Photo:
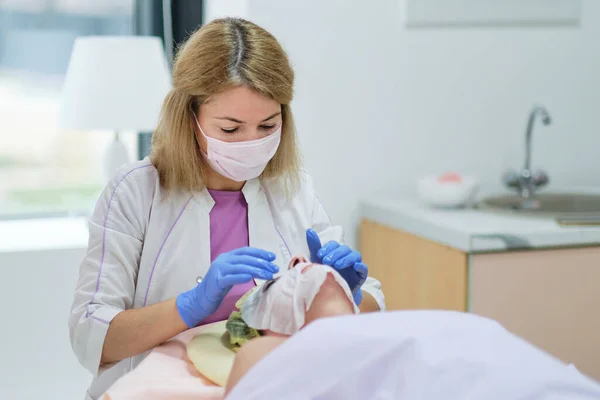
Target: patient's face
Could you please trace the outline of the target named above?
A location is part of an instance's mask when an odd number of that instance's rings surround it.
[[[304,256],[296,256],[291,261],[288,269],[295,268],[301,268],[301,274],[309,274],[314,265],[318,265],[317,269],[324,267],[333,271],[327,274],[326,280],[322,283],[320,289],[306,312],[305,321],[304,326],[317,319],[327,317],[354,313],[354,303],[352,299],[348,297],[343,287],[334,278],[333,272],[337,273],[332,268],[323,265],[310,263]]]
[[[332,274],[328,274],[319,291],[313,300],[311,305],[306,312],[305,317],[305,326],[316,319],[328,317],[355,313],[354,304],[353,300],[348,298],[343,288],[337,283]]]
[[[310,263],[305,257],[297,256],[292,259],[286,272],[274,280],[267,282],[250,294],[242,306],[242,315],[245,322],[253,328],[264,331],[268,335],[291,335],[318,318],[357,313],[358,309],[353,302],[351,293],[347,284],[337,271],[325,265]]]

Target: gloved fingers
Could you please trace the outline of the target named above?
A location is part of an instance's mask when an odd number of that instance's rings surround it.
[[[361,284],[362,285],[368,276],[368,269],[367,265],[361,262],[357,262],[354,266],[355,271],[356,271],[361,278],[362,281]]]
[[[349,255],[353,252],[349,246],[345,245],[341,245],[334,250],[330,252],[325,256],[323,258],[323,263],[327,265],[333,266],[339,260]]]
[[[257,268],[265,271],[266,272],[275,273],[279,271],[279,267],[271,262],[258,258],[246,255],[242,255],[238,256],[229,256],[225,265],[236,265],[249,266]]]
[[[233,274],[224,276],[220,278],[219,286],[223,288],[230,288],[235,285],[240,284],[246,283],[252,279],[252,275],[241,273],[243,274]]]
[[[243,247],[232,251],[226,254],[230,254],[242,256],[249,256],[262,259],[268,261],[274,261],[276,257],[274,253],[270,252],[260,249],[252,247]]]
[[[318,252],[318,257],[325,263],[326,263],[324,259],[327,255],[339,247],[341,247],[339,243],[335,241],[328,241]]]
[[[338,270],[354,266],[357,263],[361,261],[361,254],[355,251],[351,251],[350,253],[337,260],[334,264],[334,268]]]
[[[310,258],[311,262],[316,263],[322,262],[318,254],[318,253],[322,246],[320,239],[317,233],[312,229],[308,229],[306,232],[306,238],[310,254]]]
[[[221,270],[219,276],[219,282],[225,276],[242,274],[249,275],[254,278],[260,279],[269,280],[273,279],[273,273],[269,271],[263,269],[248,265],[238,264],[231,264],[229,265],[225,265]]]

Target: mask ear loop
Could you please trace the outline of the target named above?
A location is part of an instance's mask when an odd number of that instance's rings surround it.
[[[198,128],[200,132],[204,137],[205,139],[209,140],[209,138],[203,131],[200,125],[199,120],[197,115],[192,111],[193,116],[194,114],[194,118],[196,125]]]
[[[200,127],[200,126],[197,113],[193,109],[195,101],[189,103],[189,110],[191,114],[192,115],[196,125],[199,129],[201,134],[206,137],[206,136]],[[196,133],[194,128],[194,134],[198,148],[201,152],[203,152],[202,147]]]

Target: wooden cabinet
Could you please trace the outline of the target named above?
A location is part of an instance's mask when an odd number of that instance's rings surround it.
[[[363,258],[369,267],[370,275],[381,281],[384,286],[387,308],[391,310],[410,309],[432,309],[466,310],[467,302],[467,254],[449,247],[425,240],[404,232],[398,231],[370,221],[363,221],[360,234],[360,247]]]
[[[581,371],[600,380],[600,247],[538,250],[480,254],[471,254],[366,220],[362,220],[360,234],[360,249],[372,275],[382,282],[387,304],[389,310],[414,309],[445,309],[471,312],[497,320],[509,330],[564,361],[575,364]]]

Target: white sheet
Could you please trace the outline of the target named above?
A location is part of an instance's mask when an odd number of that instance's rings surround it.
[[[563,363],[508,332],[496,322],[469,314],[444,311],[403,311],[348,316],[317,321],[293,337],[254,367],[238,384],[227,399],[348,399],[419,399],[476,400],[537,399],[600,399],[600,384],[581,374],[573,367]]]

